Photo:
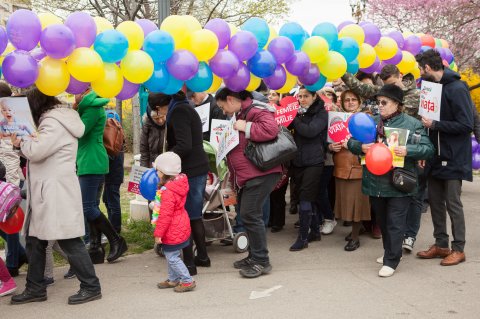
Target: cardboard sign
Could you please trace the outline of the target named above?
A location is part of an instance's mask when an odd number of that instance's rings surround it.
[[[328,136],[327,141],[330,143],[340,143],[350,138],[351,135],[348,129],[348,120],[352,113],[338,112],[334,112],[330,111],[328,114]]]
[[[276,106],[277,110],[276,109],[275,118],[278,124],[287,127],[294,119],[300,106],[298,101],[295,97],[287,96],[280,101],[280,106]]]
[[[229,120],[224,120],[212,119],[211,125],[210,140],[210,144],[218,151],[218,147],[222,133],[223,133],[230,122]]]
[[[440,84],[426,81],[422,81],[420,96],[419,112],[418,114],[423,117],[438,121],[440,120],[441,99],[442,91],[442,85]]]
[[[230,120],[228,125],[225,128],[225,129],[220,136],[216,160],[216,164],[218,167],[223,158],[225,158],[228,153],[239,144],[239,132],[232,127],[236,121],[236,117],[234,115]]]
[[[202,132],[206,132],[209,131],[210,107],[210,103],[206,103],[197,107],[195,107],[195,109],[199,115],[200,118],[202,123]]]
[[[144,172],[148,170],[149,168],[144,167],[135,165],[133,166],[129,176],[128,188],[128,192],[134,193],[140,195],[139,184],[141,179]]]

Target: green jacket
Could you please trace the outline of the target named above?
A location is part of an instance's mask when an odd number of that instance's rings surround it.
[[[405,159],[404,169],[414,172],[417,176],[417,161],[430,158],[434,153],[434,148],[421,122],[405,113],[401,114],[393,118],[384,122],[384,127],[400,128],[410,130],[407,142],[407,155]],[[376,197],[402,197],[415,195],[417,189],[411,193],[404,193],[394,188],[391,182],[392,176],[392,171],[380,176],[370,173],[367,169],[363,169],[362,190],[365,195]],[[352,137],[348,142],[348,149],[353,153],[359,155],[363,155],[361,148],[362,143]],[[413,144],[413,133],[420,134],[420,140],[418,144]],[[377,116],[374,121],[378,123],[381,117]]]
[[[107,153],[103,143],[103,137],[106,118],[104,107],[109,101],[109,99],[99,97],[96,93],[92,91],[85,96],[78,105],[78,112],[85,127],[85,133],[79,140],[78,144],[77,163],[77,175],[98,174],[107,174],[109,171],[109,162]]]

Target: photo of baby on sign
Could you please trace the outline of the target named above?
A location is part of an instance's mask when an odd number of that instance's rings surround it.
[[[0,99],[0,130],[1,138],[10,140],[10,135],[15,134],[22,139],[28,139],[36,136],[36,131],[27,98],[25,97],[8,97]]]

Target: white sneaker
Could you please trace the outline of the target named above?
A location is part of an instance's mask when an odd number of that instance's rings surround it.
[[[376,259],[376,261],[378,264],[382,264],[383,266],[383,260],[384,256],[382,254],[382,256]],[[399,259],[401,260],[404,258],[402,257]]]
[[[392,268],[387,266],[382,266],[378,274],[381,277],[389,277],[393,275],[395,271],[396,270]]]
[[[338,223],[334,220],[325,219],[323,224],[321,228],[321,234],[326,235],[330,234],[332,233],[334,229],[337,224]]]
[[[409,252],[411,252],[412,251],[414,246],[415,240],[413,237],[408,237],[403,240],[402,248]]]

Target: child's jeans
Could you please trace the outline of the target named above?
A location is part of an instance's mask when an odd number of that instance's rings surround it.
[[[180,257],[181,250],[177,250],[173,251],[164,251],[164,254],[167,260],[168,264],[168,279],[170,282],[174,282],[189,283],[193,282],[193,278],[191,277],[187,268],[184,263]]]

